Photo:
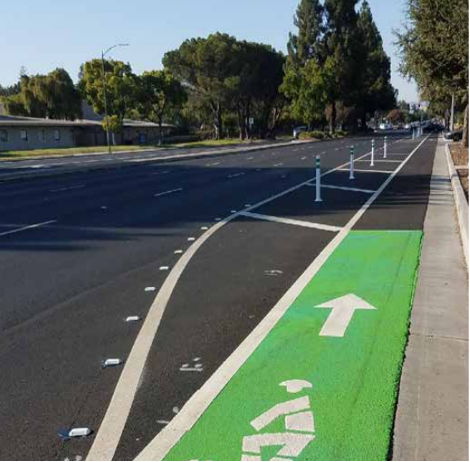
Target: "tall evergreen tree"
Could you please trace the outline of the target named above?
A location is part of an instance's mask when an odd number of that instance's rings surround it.
[[[320,59],[321,47],[321,37],[323,33],[323,7],[319,0],[301,0],[294,17],[294,24],[298,30],[297,34],[290,33],[287,47],[289,63],[297,65],[304,65],[308,60],[313,58]]]
[[[360,80],[358,104],[359,113],[361,117],[363,126],[365,126],[367,114],[372,114],[378,110],[384,111],[391,109],[396,106],[396,100],[395,91],[391,83],[391,66],[390,59],[386,54],[383,48],[383,43],[381,35],[374,21],[372,13],[368,1],[364,0],[360,9],[357,23],[362,51],[359,57],[359,72]]]
[[[336,126],[336,105],[339,100],[347,107],[358,100],[358,90],[361,84],[358,71],[358,58],[361,52],[360,41],[357,25],[358,16],[356,10],[357,0],[325,0],[326,23],[325,42],[325,48],[326,58],[324,64],[330,77],[328,81],[328,99],[330,107],[330,132],[334,133]]]

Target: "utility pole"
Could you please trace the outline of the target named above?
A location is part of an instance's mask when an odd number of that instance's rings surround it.
[[[105,57],[113,48],[120,47],[129,46],[129,44],[116,44],[109,48],[105,51],[101,53],[102,69],[102,76],[103,92],[104,106],[106,125],[106,134],[108,150],[108,154],[112,154],[110,135],[109,118],[107,106],[106,84],[105,63]]]

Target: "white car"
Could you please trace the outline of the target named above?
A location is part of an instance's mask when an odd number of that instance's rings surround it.
[[[382,130],[393,130],[393,125],[389,123],[382,123],[379,125],[379,129]]]

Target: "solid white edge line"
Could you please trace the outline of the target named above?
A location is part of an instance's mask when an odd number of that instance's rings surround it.
[[[324,224],[307,222],[303,221],[286,218],[282,217],[260,214],[248,212],[242,212],[241,215],[243,216],[260,220],[273,222],[291,225],[310,228],[317,229],[325,231],[337,232],[341,231],[342,227],[335,226]]]
[[[36,228],[57,222],[57,220],[52,220],[44,222],[30,225],[26,226],[16,229],[0,233],[0,237],[3,236],[20,232],[26,230]]]
[[[150,460],[162,460],[187,431],[191,429],[204,412],[277,323],[308,283],[315,275],[371,205],[402,169],[408,161],[429,137],[429,135],[414,149],[397,169],[390,175],[376,192],[368,200],[341,231],[330,242],[300,277],[251,333],[242,343],[191,398],[187,402],[167,427],[160,432],[135,459],[139,461]]]
[[[153,303],[132,347],[131,351],[122,371],[105,415],[88,454],[87,460],[112,460],[118,445],[134,400],[151,346],[160,324],[162,317],[172,293],[178,281],[189,262],[194,255],[205,242],[211,236],[227,223],[241,215],[240,211],[225,218],[214,225],[194,242],[178,261],[166,278]],[[306,181],[268,198],[244,210],[246,212],[257,208],[303,187],[315,178],[311,178]],[[325,172],[322,176],[333,173],[348,165],[349,161]],[[370,151],[358,158],[360,159],[370,155]]]

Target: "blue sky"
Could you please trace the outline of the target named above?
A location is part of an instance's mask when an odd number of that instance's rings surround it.
[[[276,49],[285,51],[288,34],[293,28],[293,16],[299,0],[132,0],[39,0],[9,0],[2,3],[1,13],[0,42],[2,46],[0,73],[0,84],[7,85],[17,82],[20,67],[25,66],[29,74],[46,73],[56,67],[64,67],[76,81],[80,63],[100,55],[101,50],[120,42],[128,42],[131,46],[113,51],[113,57],[131,63],[135,72],[161,67],[161,58],[166,51],[176,48],[187,38],[202,36],[218,31],[230,33],[238,38],[272,44]],[[399,98],[417,102],[415,85],[404,80],[397,72],[398,61],[397,52],[393,44],[392,29],[400,28],[403,18],[404,0],[368,0],[384,41],[385,48],[392,61],[393,83],[400,93]]]

